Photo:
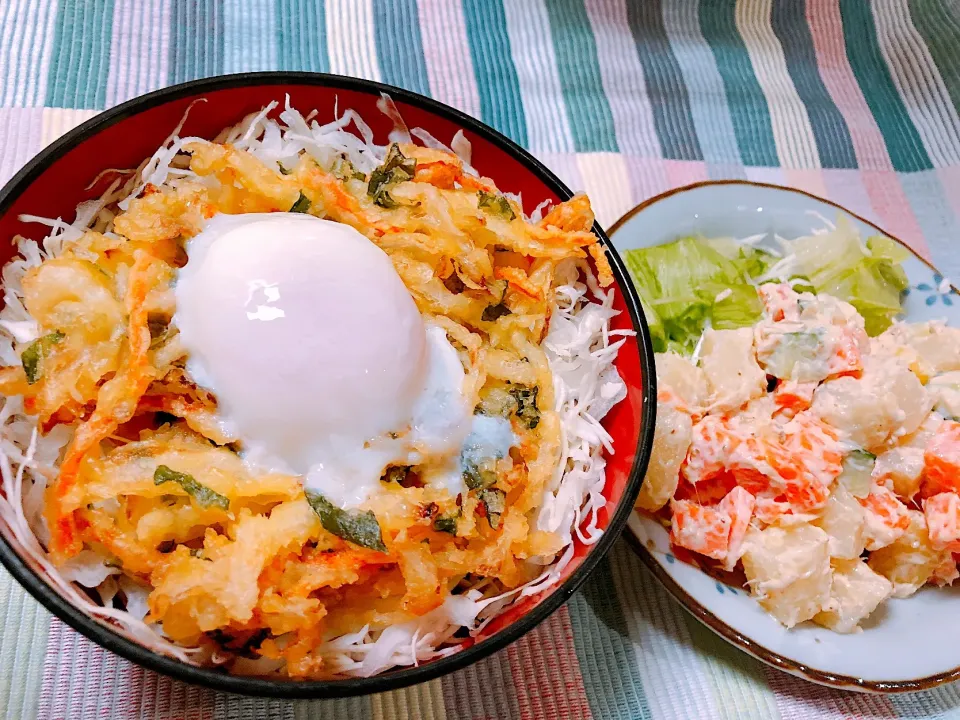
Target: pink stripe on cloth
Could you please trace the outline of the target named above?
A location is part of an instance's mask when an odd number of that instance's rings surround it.
[[[211,691],[184,684],[144,669],[122,659],[83,637],[54,617],[50,624],[38,716],[60,720],[125,717],[150,718],[156,720],[213,720],[215,694]]]
[[[667,179],[671,187],[677,187],[707,180],[708,176],[706,163],[699,161],[691,161],[663,160]]]
[[[777,707],[783,720],[809,720],[813,718],[820,720],[878,720],[895,719],[899,717],[889,699],[883,696],[847,692],[821,686],[794,677],[771,667],[764,666],[764,671],[770,686],[774,691]]]
[[[642,202],[669,189],[671,185],[668,179],[664,159],[648,158],[629,155],[624,155],[623,158],[627,168],[627,174],[630,181],[632,201],[636,203]]]
[[[823,171],[827,192],[825,197],[872,222],[879,224],[880,220],[871,203],[870,197],[863,182],[862,174],[858,170],[848,169],[831,169]]]
[[[527,720],[546,718],[588,718],[592,717],[580,667],[575,651],[573,632],[567,607],[563,607],[540,625],[538,629],[507,648],[506,652],[514,677],[514,681],[521,718]]]
[[[822,198],[830,199],[828,193],[824,178],[823,171],[818,169],[784,169],[787,185]]]
[[[892,172],[865,170],[861,174],[868,194],[879,221],[881,228],[895,236],[911,247],[924,258],[929,259],[930,253],[921,228],[897,176]]]
[[[817,61],[824,84],[848,126],[858,164],[862,169],[881,170],[892,170],[892,164],[881,132],[866,101],[847,58],[839,0],[808,0],[806,17],[810,27]]]

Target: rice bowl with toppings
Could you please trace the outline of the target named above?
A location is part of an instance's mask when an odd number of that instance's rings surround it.
[[[268,106],[211,141],[174,135],[137,173],[119,176],[101,199],[81,206],[73,223],[37,218],[52,229],[43,241],[20,240],[21,257],[4,269],[3,438],[4,523],[44,574],[74,604],[152,649],[187,662],[248,674],[312,679],[370,675],[451,654],[518,598],[556,584],[573,554],[573,540],[596,542],[610,439],[598,421],[626,392],[613,364],[622,337],[613,330],[611,281],[585,197],[524,215],[521,203],[472,171],[462,135],[445,148],[431,136],[406,127],[385,101],[396,122],[395,142],[378,147],[357,114],[347,111],[326,126],[287,107]],[[284,258],[309,235],[333,253],[312,266],[328,271],[319,287]],[[402,322],[374,325],[383,282],[392,272],[408,295]],[[344,308],[357,321],[334,328],[310,309],[326,298],[330,312],[353,290]],[[342,388],[322,372],[324,358],[342,374],[374,372],[374,381]],[[339,431],[335,442],[314,442],[323,428]],[[251,262],[257,239],[274,250]],[[313,392],[336,397],[336,403],[312,403]],[[337,262],[354,266],[344,279],[334,271]],[[292,421],[286,432],[270,414]]]

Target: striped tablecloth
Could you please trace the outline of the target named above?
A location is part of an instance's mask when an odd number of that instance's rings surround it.
[[[59,134],[106,107],[167,84],[223,73],[276,69],[326,71],[380,80],[433,96],[491,124],[533,151],[574,187],[591,193],[601,222],[608,225],[638,201],[674,186],[708,178],[748,178],[792,185],[838,201],[905,239],[954,278],[960,276],[960,117],[960,3],[952,0],[766,0],[210,0],[0,0],[0,175],[4,180]],[[523,640],[471,668],[405,691],[337,702],[284,702],[237,698],[183,685],[120,660],[79,636],[44,611],[0,569],[0,718],[405,718],[473,720],[500,718],[757,718],[960,718],[960,691],[950,687],[911,696],[871,697],[826,690],[771,670],[722,642],[673,603],[622,542],[569,604]]]

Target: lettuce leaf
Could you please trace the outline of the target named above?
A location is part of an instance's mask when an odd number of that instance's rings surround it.
[[[626,251],[625,260],[641,299],[641,303],[651,329],[655,349],[659,352],[671,350],[685,354],[691,353],[708,322],[715,327],[732,328],[753,325],[760,317],[762,308],[747,267],[755,272],[769,266],[769,254],[746,246],[734,247],[726,240],[710,240],[688,237],[664,245]]]
[[[705,328],[730,329],[754,325],[762,315],[762,305],[755,287],[766,282],[790,282],[798,292],[826,293],[851,303],[864,318],[869,336],[883,332],[901,310],[902,291],[909,285],[901,263],[909,257],[909,252],[890,237],[872,236],[863,243],[856,229],[842,217],[830,231],[785,242],[783,259],[761,248],[745,245],[731,238],[682,238],[663,245],[625,251],[625,261],[639,294],[643,311],[647,318],[656,352],[669,350],[690,355]]]
[[[809,281],[815,292],[828,294],[848,302],[864,317],[867,333],[872,336],[880,334],[891,325],[895,316],[901,312],[901,295],[909,284],[901,263],[909,257],[908,251],[892,240],[883,236],[871,236],[864,245],[854,227],[841,216],[835,229],[826,233],[797,239],[790,244],[795,272],[791,277],[802,277]]]

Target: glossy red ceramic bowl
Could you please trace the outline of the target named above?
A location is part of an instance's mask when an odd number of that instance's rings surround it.
[[[171,87],[128,101],[82,124],[41,152],[0,191],[0,265],[9,261],[14,247],[6,240],[18,234],[39,239],[43,228],[18,221],[20,213],[72,219],[77,203],[99,195],[105,187],[88,185],[105,168],[134,168],[162,144],[192,102],[202,97],[207,101],[194,107],[181,134],[211,138],[243,117],[288,94],[292,105],[305,113],[317,108],[320,118],[333,118],[335,107],[355,109],[368,122],[381,143],[393,125],[375,107],[381,92],[390,94],[409,127],[421,127],[446,142],[461,128],[473,146],[473,164],[481,174],[491,177],[501,190],[521,194],[528,212],[544,199],[565,200],[572,195],[556,176],[523,149],[489,127],[449,107],[410,92],[372,82],[330,75],[299,73],[257,73],[207,79]],[[296,681],[233,676],[213,669],[194,667],[152,652],[76,609],[31,569],[7,537],[0,542],[0,560],[19,582],[54,614],[92,640],[134,662],[185,681],[235,693],[288,698],[320,698],[380,692],[422,682],[473,663],[518,639],[559,607],[580,586],[618,537],[633,507],[650,455],[654,431],[656,396],[653,352],[647,326],[622,262],[599,226],[593,228],[607,249],[618,287],[615,306],[621,311],[613,326],[637,331],[619,351],[617,366],[628,387],[628,395],[603,422],[615,442],[616,454],[607,458],[606,505],[600,516],[601,539],[590,547],[576,541],[574,560],[565,568],[561,582],[512,606],[476,638],[465,640],[461,650],[447,657],[372,677],[324,681]]]

